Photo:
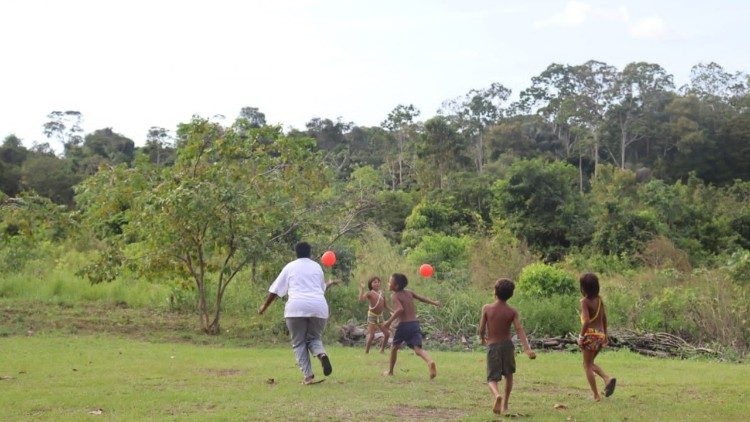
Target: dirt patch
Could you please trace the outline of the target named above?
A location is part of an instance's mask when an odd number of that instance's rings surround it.
[[[386,410],[384,414],[391,416],[397,417],[401,420],[412,420],[416,421],[423,420],[457,420],[465,417],[469,414],[465,410],[446,408],[434,408],[402,406],[397,406]]]

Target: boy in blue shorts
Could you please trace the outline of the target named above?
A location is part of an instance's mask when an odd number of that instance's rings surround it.
[[[422,338],[420,325],[415,313],[414,299],[436,306],[440,306],[440,302],[423,297],[405,288],[409,282],[404,274],[394,273],[389,280],[389,289],[394,292],[392,298],[394,311],[384,325],[388,329],[395,319],[399,319],[400,322],[396,328],[392,344],[389,369],[384,375],[392,376],[397,358],[397,352],[404,343],[426,362],[428,366],[430,379],[434,379],[437,374],[435,363],[428,353],[422,349]]]

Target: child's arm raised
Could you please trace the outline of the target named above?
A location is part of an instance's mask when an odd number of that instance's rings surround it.
[[[364,283],[360,283],[359,296],[359,301],[362,302],[366,299],[369,294],[369,291],[365,293],[364,290],[365,286]]]
[[[480,322],[479,321],[478,336],[479,334],[481,344],[484,345],[486,344],[486,317],[485,310],[486,306],[485,304],[482,308]]]
[[[431,304],[438,307],[442,304],[438,301],[435,301],[425,297],[423,297],[412,291],[411,293],[413,298],[425,303]]]
[[[520,322],[519,314],[516,311],[513,321],[514,326],[521,342],[525,352],[530,359],[535,359],[536,355],[534,351],[530,347],[525,331],[522,326]]]

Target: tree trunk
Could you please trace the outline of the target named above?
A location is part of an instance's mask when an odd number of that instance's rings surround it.
[[[594,131],[594,177],[595,179],[598,173],[599,153],[599,136],[598,131]]]
[[[199,302],[198,305],[199,316],[201,325],[201,329],[206,333],[209,333],[209,318],[206,299],[205,294],[205,289],[202,282],[198,287]]]
[[[477,138],[477,162],[478,174],[482,174],[483,168],[483,139],[482,132],[480,131]]]
[[[398,161],[398,184],[399,188],[403,188],[403,142],[404,142],[402,133],[399,133],[398,137],[399,141],[398,142],[399,146]]]
[[[217,295],[217,302],[215,305],[215,310],[212,323],[208,327],[207,334],[212,335],[216,335],[220,334],[220,316],[221,302],[222,300],[221,295]]]
[[[583,192],[583,181],[582,162],[582,156],[579,151],[579,167],[578,165],[579,173],[579,190],[582,194]]]
[[[623,169],[624,171],[625,165],[625,159],[627,140],[627,131],[623,128],[621,132],[621,152],[621,169]]]

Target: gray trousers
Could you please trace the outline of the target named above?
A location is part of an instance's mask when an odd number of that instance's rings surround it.
[[[326,353],[321,338],[328,319],[311,317],[285,317],[287,327],[290,333],[293,351],[298,365],[306,378],[313,377],[313,372],[309,354],[316,356]]]

